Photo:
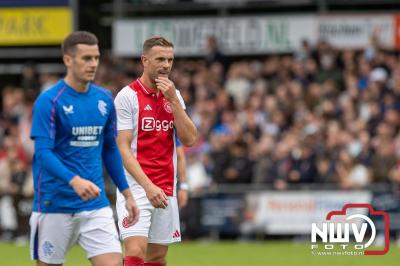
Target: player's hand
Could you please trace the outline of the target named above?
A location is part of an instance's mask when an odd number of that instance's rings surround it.
[[[126,201],[125,205],[127,212],[128,210],[127,225],[128,227],[133,225],[136,224],[139,218],[139,209],[137,206],[136,202],[131,195],[130,197],[129,197],[125,199]]]
[[[180,189],[178,192],[178,202],[179,208],[183,208],[187,206],[188,200],[188,191],[185,189]]]
[[[74,176],[72,180],[70,181],[70,185],[79,196],[80,197],[85,201],[96,198],[100,196],[101,189],[96,185],[94,183],[79,176]]]
[[[145,189],[146,195],[153,207],[154,206],[156,208],[161,208],[165,209],[168,205],[168,198],[162,189],[155,185],[151,183]]]
[[[172,81],[165,77],[161,77],[161,76],[155,79],[157,88],[161,91],[166,99],[170,102],[174,101],[178,99],[177,97],[176,90],[174,83]]]

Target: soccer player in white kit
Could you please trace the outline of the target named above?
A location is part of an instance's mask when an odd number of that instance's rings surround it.
[[[168,244],[181,241],[178,207],[176,195],[176,182],[177,162],[175,134],[184,146],[190,146],[194,144],[197,137],[197,131],[195,126],[184,110],[185,105],[179,92],[172,81],[168,79],[174,59],[173,44],[162,37],[156,36],[145,40],[143,47],[143,52],[141,59],[144,69],[142,76],[134,82],[121,90],[115,100],[117,115],[118,136],[117,141],[123,160],[130,187],[140,210],[139,221],[132,227],[125,222],[128,215],[124,207],[124,199],[120,193],[117,194],[117,200],[118,224],[125,248],[125,266],[131,266],[145,265],[150,266],[165,266]]]

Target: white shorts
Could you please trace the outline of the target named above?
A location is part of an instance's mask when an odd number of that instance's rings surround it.
[[[125,206],[125,200],[122,194],[117,191],[117,197],[116,208],[118,216],[118,225],[120,232],[121,239],[123,240],[128,237],[135,236],[143,236],[147,237],[149,243],[160,244],[166,245],[181,241],[180,225],[179,220],[179,211],[176,197],[169,197],[168,205],[165,209],[159,208],[154,208],[149,201],[143,188],[137,185],[130,188],[140,211],[139,221],[133,226],[127,227],[123,219],[128,216]]]
[[[97,210],[74,213],[45,213],[33,212],[30,218],[31,236],[30,245],[31,259],[38,260],[50,264],[60,264],[64,263],[67,251],[77,242],[86,252],[88,258],[107,253],[122,253],[121,247],[112,211],[110,207],[106,207]]]

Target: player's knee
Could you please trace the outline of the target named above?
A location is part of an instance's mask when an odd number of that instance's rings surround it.
[[[125,245],[125,254],[128,256],[133,256],[137,257],[144,258],[146,254],[146,246],[139,245],[134,243],[130,243],[132,244]]]

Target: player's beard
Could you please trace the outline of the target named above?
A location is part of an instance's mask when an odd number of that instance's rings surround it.
[[[155,83],[157,82],[154,80],[158,78],[158,74],[157,71],[154,71],[149,74],[150,80],[154,82]]]
[[[162,74],[158,72],[160,71],[155,71],[150,74],[150,79],[155,83],[157,82],[154,80],[160,77],[164,77],[168,78],[169,77],[169,73],[167,74]]]
[[[158,77],[162,77],[169,78],[169,72],[165,73],[158,73]]]

